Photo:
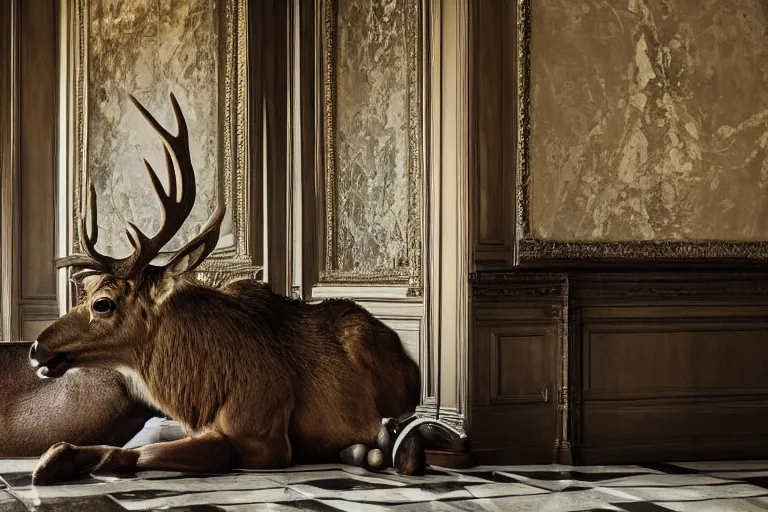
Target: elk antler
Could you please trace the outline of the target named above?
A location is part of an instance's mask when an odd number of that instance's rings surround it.
[[[161,227],[152,239],[148,237],[132,223],[126,222],[126,233],[134,250],[130,256],[120,259],[109,257],[97,251],[98,230],[95,188],[90,184],[88,199],[90,230],[86,230],[86,215],[81,213],[80,233],[85,255],[75,255],[59,262],[58,267],[78,266],[110,274],[120,278],[130,278],[148,266],[181,227],[191,211],[195,201],[196,189],[194,172],[190,156],[188,132],[186,122],[175,96],[171,93],[170,97],[179,133],[174,137],[159,123],[135,97],[129,96],[134,104],[163,140],[164,151],[169,181],[168,193],[165,192],[155,171],[145,158],[143,162],[163,209]],[[215,248],[225,208],[220,196],[216,209],[200,234],[177,252],[171,261],[177,261],[194,253],[197,265]]]

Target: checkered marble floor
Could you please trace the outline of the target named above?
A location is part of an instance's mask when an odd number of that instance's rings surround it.
[[[258,510],[377,511],[387,510],[406,511],[436,510],[443,511],[586,511],[604,510],[634,512],[677,511],[768,511],[768,461],[677,463],[636,466],[573,467],[567,466],[533,466],[479,467],[461,472],[432,468],[424,478],[401,477],[391,472],[374,473],[343,465],[297,466],[284,471],[242,472],[218,476],[155,472],[141,473],[132,478],[92,478],[61,486],[31,487],[31,473],[36,459],[0,459],[0,512],[77,510],[98,512],[131,510],[236,511]]]

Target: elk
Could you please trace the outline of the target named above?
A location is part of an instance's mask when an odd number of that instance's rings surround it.
[[[338,459],[340,451],[357,444],[375,445],[384,418],[396,418],[412,413],[420,400],[419,366],[407,355],[397,334],[354,301],[336,299],[312,304],[275,294],[268,285],[254,280],[237,281],[216,290],[198,283],[191,274],[215,248],[226,207],[220,193],[216,208],[197,236],[158,265],[160,252],[186,220],[194,204],[196,188],[186,121],[173,93],[170,98],[177,126],[177,136],[167,131],[136,98],[129,98],[162,139],[168,176],[167,192],[149,162],[142,161],[162,208],[162,223],[156,234],[150,238],[132,223],[126,223],[126,232],[134,252],[122,259],[99,253],[95,189],[91,184],[79,228],[84,254],[68,259],[63,265],[78,267],[87,297],[39,335],[29,352],[29,362],[41,378],[61,378],[70,368],[98,368],[115,370],[124,376],[135,398],[181,422],[189,436],[184,439],[129,449],[107,446],[77,446],[63,442],[52,445],[40,458],[33,474],[33,484],[43,485],[92,473],[120,474],[153,469],[212,473],[234,469],[281,469],[293,463]],[[394,469],[403,474],[423,474],[424,449],[422,440],[415,435],[401,441],[403,457],[397,458]]]

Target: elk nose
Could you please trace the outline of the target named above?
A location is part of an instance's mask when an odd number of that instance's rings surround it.
[[[33,368],[37,368],[42,364],[44,364],[52,359],[55,355],[54,353],[39,345],[38,341],[35,341],[32,345],[29,352],[29,360],[30,364]]]

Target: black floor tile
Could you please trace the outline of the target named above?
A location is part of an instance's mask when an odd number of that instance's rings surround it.
[[[283,503],[279,504],[283,507],[289,508],[293,508],[297,510],[302,510],[322,512],[334,511],[338,511],[339,509],[330,506],[313,499],[308,499],[306,500],[302,500]]]
[[[670,512],[673,510],[651,502],[632,502],[630,503],[623,503],[614,505],[625,510],[628,512]]]
[[[475,478],[479,478],[485,480],[489,483],[516,483],[520,481],[509,476],[501,474],[495,471],[480,471],[478,472],[467,473],[467,475]]]
[[[735,480],[745,482],[750,484],[756,486],[768,489],[768,477],[750,477],[746,478],[739,478]]]
[[[318,479],[301,482],[301,485],[309,485],[321,489],[329,491],[364,490],[372,490],[391,489],[397,485],[377,484],[351,478],[330,478],[328,479]]]
[[[158,489],[148,489],[146,490],[139,490],[124,492],[112,493],[112,497],[117,500],[122,502],[125,501],[143,501],[161,498],[180,496],[188,493]]]
[[[226,510],[220,506],[212,505],[191,505],[193,506],[174,507],[159,509],[158,510],[170,511],[179,512],[222,512]]]
[[[654,470],[661,471],[668,474],[682,475],[693,474],[700,474],[700,472],[695,470],[674,465],[665,463],[654,463],[652,464],[644,464],[640,467],[642,467]]]
[[[588,472],[570,471],[569,474],[571,479],[594,483],[623,478],[627,478],[632,477],[652,474],[647,472],[627,472],[623,473],[617,472]]]

